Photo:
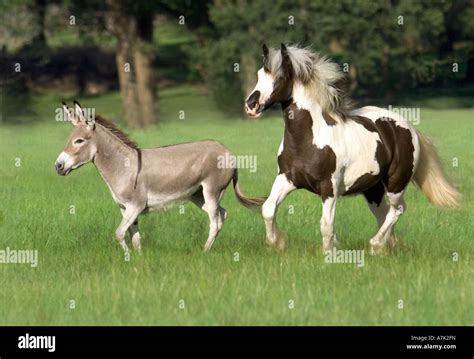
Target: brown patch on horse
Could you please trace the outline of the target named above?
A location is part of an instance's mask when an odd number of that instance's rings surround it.
[[[369,131],[378,133],[382,142],[377,144],[375,159],[379,163],[380,171],[378,175],[367,173],[358,178],[344,194],[351,194],[368,190],[381,179],[388,192],[397,193],[403,190],[409,182],[413,174],[414,149],[410,130],[399,126],[396,123],[393,118],[379,118],[374,122],[367,118],[360,116],[354,116],[351,119],[363,126]]]
[[[273,90],[270,96],[264,105],[264,109],[267,109],[277,102],[280,102],[282,105],[290,99],[291,99],[293,85],[294,83],[293,76],[291,70],[275,80]]]
[[[283,146],[283,150],[278,159],[280,174],[284,174],[297,188],[303,188],[320,195],[323,201],[329,197],[334,196],[334,192],[331,180],[331,176],[334,172],[336,168],[336,156],[333,150],[328,146],[319,149],[313,142],[312,126],[313,122],[310,114],[307,110],[299,109],[293,102],[284,110],[285,130]]]
[[[117,126],[110,121],[100,116],[96,116],[95,118],[95,122],[111,132],[113,134],[125,144],[130,147],[136,150],[139,150],[139,146],[132,140],[123,131],[116,127]]]
[[[373,121],[366,117],[360,116],[353,116],[349,118],[351,119],[351,120],[365,127],[368,131],[373,132],[378,132],[375,124]]]
[[[412,140],[412,135],[409,129],[398,126],[394,120],[390,118],[378,118],[375,122],[382,140],[391,158],[390,164],[387,175],[384,181],[388,191],[392,193],[397,193],[401,191],[407,186],[411,179],[414,172],[414,148]]]
[[[349,195],[359,193],[368,190],[381,180],[385,174],[388,167],[389,161],[383,145],[380,141],[377,141],[376,154],[375,152],[374,158],[379,165],[379,173],[366,173],[359,177],[352,185],[343,195]]]
[[[385,195],[385,188],[382,182],[380,181],[379,181],[367,190],[363,192],[363,194],[366,199],[368,203],[375,204],[379,207],[383,199],[384,193]]]
[[[322,111],[322,116],[324,120],[328,126],[332,126],[336,125],[337,122],[335,120],[328,112],[324,111]]]

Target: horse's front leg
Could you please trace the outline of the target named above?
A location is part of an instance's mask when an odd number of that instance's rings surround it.
[[[133,224],[142,210],[142,208],[134,205],[128,205],[122,213],[122,220],[116,231],[116,238],[121,246],[125,253],[129,253],[129,250],[125,240],[125,235],[127,231]]]
[[[323,251],[331,250],[340,243],[337,241],[334,228],[335,212],[337,197],[336,195],[332,195],[334,196],[324,198],[323,201],[322,212],[322,216],[320,222],[320,227],[323,243]]]
[[[292,182],[288,180],[284,174],[278,174],[274,181],[271,192],[268,198],[262,206],[262,214],[265,220],[267,244],[273,246],[277,246],[281,249],[283,249],[285,244],[283,239],[278,239],[278,230],[275,219],[277,209],[279,205],[289,193],[296,189]]]

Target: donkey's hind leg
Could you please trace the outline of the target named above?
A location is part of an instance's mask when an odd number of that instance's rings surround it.
[[[202,189],[192,195],[191,199],[190,199],[195,205],[201,209],[206,210],[202,207],[204,207],[205,202],[203,194]],[[219,221],[219,230],[221,229],[224,221],[227,217],[228,214],[225,208],[221,207],[219,203],[219,210],[220,214]],[[219,200],[220,203],[220,201],[225,191],[226,190],[222,190]]]
[[[203,184],[202,192],[194,194],[191,199],[191,201],[208,213],[210,224],[209,234],[204,249],[205,252],[209,251],[222,227],[225,218],[227,214],[226,210],[219,205],[220,201],[225,190],[225,188],[221,190],[217,190],[211,186],[207,186]]]

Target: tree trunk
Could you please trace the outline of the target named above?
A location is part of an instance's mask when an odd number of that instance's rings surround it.
[[[134,51],[134,61],[139,102],[140,102],[142,118],[142,125],[145,127],[158,121],[155,110],[155,106],[157,98],[156,93],[156,78],[153,67],[153,52],[151,46],[153,39],[153,14],[147,13],[143,13],[137,20],[137,29],[140,40],[136,44]]]
[[[119,80],[120,91],[122,99],[125,116],[128,125],[132,127],[142,127],[141,115],[140,111],[137,87],[134,77],[132,56],[132,51],[129,43],[125,42],[120,44],[117,49],[116,58],[116,62]]]
[[[117,43],[116,62],[119,80],[120,90],[127,124],[132,127],[143,127],[154,123],[156,119],[154,107],[156,84],[153,67],[152,53],[142,42],[152,40],[152,33],[153,29],[152,25],[153,15],[148,15],[151,20],[144,27],[142,18],[138,19],[128,13],[119,0],[107,0],[107,29],[117,38]]]
[[[35,15],[34,20],[37,28],[37,32],[26,47],[32,51],[41,51],[47,47],[47,43],[45,33],[45,24],[46,4],[46,0],[34,0],[29,6],[30,11]]]
[[[155,107],[155,99],[156,83],[153,68],[152,58],[147,50],[142,46],[136,46],[134,53],[134,60],[136,75],[137,90],[141,111],[141,124],[145,127],[156,122]]]

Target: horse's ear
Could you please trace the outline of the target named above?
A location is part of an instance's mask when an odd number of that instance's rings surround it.
[[[79,125],[78,124],[78,121],[76,116],[75,115],[73,110],[67,107],[66,103],[64,102],[62,102],[62,105],[63,109],[67,115],[70,122],[75,126]]]
[[[267,44],[264,44],[263,43],[262,48],[264,59],[265,61],[268,57],[268,55],[269,51],[267,46],[265,45]]]
[[[291,60],[289,56],[287,47],[282,42],[281,47],[282,67],[287,73],[291,75],[293,70],[292,67]]]

